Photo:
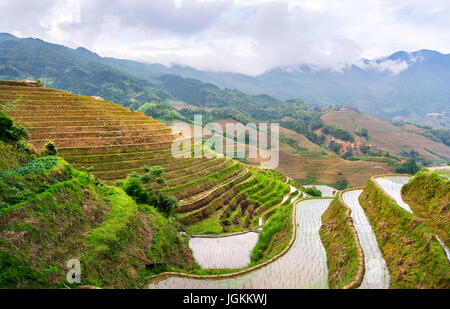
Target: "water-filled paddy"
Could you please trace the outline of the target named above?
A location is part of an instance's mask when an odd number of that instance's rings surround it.
[[[314,187],[316,188],[322,192],[322,197],[335,197],[339,190],[336,189],[332,187],[324,185],[309,185],[303,187],[308,188]]]
[[[154,289],[158,288],[167,289],[202,289],[209,288],[213,289],[220,288],[263,289],[302,288],[328,288],[328,275],[326,253],[319,236],[319,230],[322,224],[321,217],[330,204],[331,200],[327,199],[303,200],[297,204],[296,223],[297,221],[297,235],[295,243],[289,251],[282,257],[267,266],[242,276],[234,278],[207,280],[173,277],[149,284],[149,288]]]
[[[375,180],[379,186],[383,188],[383,190],[393,198],[397,204],[408,212],[413,213],[413,212],[407,203],[405,203],[402,197],[401,190],[403,186],[411,180],[411,177],[403,176],[390,176],[384,177],[375,178]],[[440,243],[444,250],[446,254],[448,259],[450,260],[450,250],[442,241],[437,235],[436,238]]]
[[[190,238],[189,245],[193,252],[194,258],[203,269],[237,269],[246,267],[250,262],[250,254],[258,240],[258,233],[254,232],[227,237],[215,238]]]
[[[351,215],[353,219],[354,225],[359,237],[360,243],[364,253],[365,265],[365,273],[360,288],[365,289],[385,289],[389,288],[389,282],[390,278],[386,263],[379,248],[376,237],[368,220],[358,200],[363,190],[353,190],[342,193],[343,202],[351,209]]]

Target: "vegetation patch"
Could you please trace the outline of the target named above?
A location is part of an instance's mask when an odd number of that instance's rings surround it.
[[[450,265],[442,247],[435,237],[434,233],[423,223],[414,216],[400,207],[379,188],[374,181],[370,180],[360,198],[360,202],[375,233],[380,248],[390,273],[390,287],[395,288],[450,288]]]
[[[360,266],[360,259],[358,253],[358,249],[356,245],[357,241],[351,223],[351,219],[349,209],[341,203],[339,194],[332,202],[327,210],[322,217],[322,226],[320,230],[320,236],[327,253],[329,285],[333,289],[339,289],[344,287],[355,280]]]
[[[411,207],[416,215],[425,220],[426,224],[437,234],[438,234],[447,246],[450,246],[450,180],[443,178],[437,172],[431,173],[424,171],[417,174],[411,181],[402,188],[402,195]]]
[[[292,226],[293,218],[293,205],[290,200],[288,200],[276,210],[274,214],[270,216],[259,235],[258,241],[251,254],[251,266],[256,265],[270,259],[282,251],[288,246],[292,234],[293,224]]]

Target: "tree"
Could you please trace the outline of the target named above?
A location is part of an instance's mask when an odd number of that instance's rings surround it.
[[[415,159],[408,159],[407,161],[397,166],[396,171],[397,173],[404,174],[409,174],[414,175],[422,168],[417,164]]]
[[[12,119],[4,113],[5,112],[0,111],[0,140],[6,142],[16,142],[27,138],[28,136],[26,129],[20,126],[16,125]]]
[[[43,150],[42,153],[45,156],[57,156],[58,154],[58,150],[55,144],[51,141],[47,141],[46,145],[45,145]]]
[[[360,129],[359,129],[355,131],[355,135],[356,134],[361,137],[363,137],[367,139],[368,139],[368,129],[364,128]]]
[[[154,206],[157,210],[167,217],[175,215],[176,211],[179,206],[179,202],[177,198],[173,196],[163,192],[155,190],[152,186],[153,184],[163,185],[167,182],[164,177],[165,170],[161,167],[152,167],[144,166],[142,168],[143,174],[132,173],[124,180],[118,182],[118,185],[130,196],[138,203]]]

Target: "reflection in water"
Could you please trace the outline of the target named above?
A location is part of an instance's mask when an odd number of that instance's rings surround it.
[[[319,199],[302,201],[297,204],[297,237],[293,246],[284,256],[265,267],[237,278],[230,278],[219,280],[201,280],[186,278],[173,277],[150,284],[148,288],[179,289],[215,289],[219,288],[266,289],[299,288],[328,288],[328,275],[326,253],[319,236],[319,230],[321,226],[321,217],[330,204],[331,200]]]
[[[257,242],[258,238],[258,233],[254,232],[244,234],[219,238],[191,238],[189,244],[189,245],[193,252],[195,259],[202,268],[207,269],[237,269],[246,267],[250,262],[250,254]]]

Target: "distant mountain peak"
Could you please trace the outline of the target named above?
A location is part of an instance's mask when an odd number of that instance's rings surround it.
[[[0,33],[0,41],[15,40],[19,39],[13,35],[9,33]]]
[[[75,49],[77,50],[76,51],[82,54],[89,55],[97,57],[101,57],[99,55],[83,47],[79,47]]]

